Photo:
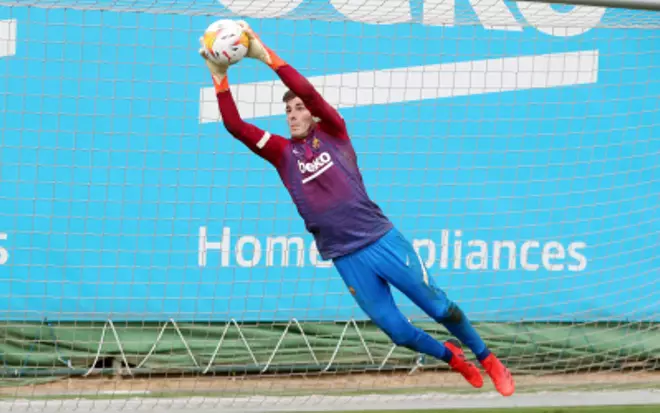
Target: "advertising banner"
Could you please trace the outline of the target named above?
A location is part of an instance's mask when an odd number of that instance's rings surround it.
[[[618,10],[541,6],[556,12],[555,26],[536,18],[537,6],[498,2],[486,9],[463,2],[379,2],[389,18],[377,20],[351,2],[290,2],[290,9],[275,12],[256,3],[241,12],[269,46],[310,79],[345,118],[369,194],[415,247],[437,283],[476,321],[658,320],[658,215],[660,128],[658,108],[660,47],[658,30],[597,28],[603,21],[616,21]],[[364,317],[330,262],[322,260],[274,169],[232,138],[221,124],[209,74],[197,53],[198,39],[214,17],[17,7],[0,9],[0,317],[8,319],[115,320],[341,320]],[[242,118],[272,132],[287,136],[280,80],[265,66],[247,59],[228,70]],[[423,315],[397,292],[403,313],[413,318]],[[318,9],[333,21],[311,21],[302,17]]]

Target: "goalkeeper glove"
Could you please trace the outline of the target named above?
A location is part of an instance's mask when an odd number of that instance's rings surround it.
[[[216,94],[229,90],[229,86],[228,82],[227,75],[228,66],[213,61],[208,57],[206,49],[203,42],[203,38],[199,39],[201,46],[198,52],[204,60],[211,74],[213,81]]]
[[[249,44],[247,56],[261,61],[266,64],[274,70],[276,70],[280,67],[286,64],[277,54],[265,45],[251,28],[247,22],[241,20],[237,23],[243,27],[249,38]]]

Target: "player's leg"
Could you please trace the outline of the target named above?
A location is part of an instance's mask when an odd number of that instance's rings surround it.
[[[441,343],[437,341],[427,333],[411,324],[407,318],[400,312],[395,303],[388,283],[377,274],[375,270],[376,264],[373,260],[373,255],[363,249],[355,253],[335,260],[334,264],[354,298],[360,307],[375,324],[388,335],[395,344],[422,353],[427,354],[447,362],[452,358],[452,353]],[[366,249],[374,248],[373,244]]]
[[[509,395],[514,392],[514,382],[509,372],[491,352],[458,305],[450,300],[442,290],[436,286],[434,281],[429,275],[423,263],[410,242],[397,231],[389,234],[383,241],[383,246],[387,248],[388,252],[380,263],[380,270],[387,281],[406,295],[419,307],[432,318],[443,325],[451,333],[472,350],[491,377],[502,394]]]
[[[478,369],[470,363],[466,362],[459,347],[449,343],[441,343],[424,331],[414,326],[397,308],[388,283],[375,272],[379,262],[387,251],[380,242],[348,256],[335,260],[335,265],[352,294],[363,311],[371,318],[373,322],[387,334],[397,346],[403,346],[418,352],[426,354],[445,361],[455,370],[461,373],[466,380],[475,387],[482,387],[483,379]]]
[[[486,345],[457,304],[448,299],[444,291],[437,287],[433,280],[429,275],[424,265],[411,244],[399,232],[393,232],[385,239],[389,253],[380,263],[380,271],[384,273],[383,277],[391,284],[402,292],[434,320],[442,324],[465,345],[470,348],[480,361],[484,360],[490,353]]]

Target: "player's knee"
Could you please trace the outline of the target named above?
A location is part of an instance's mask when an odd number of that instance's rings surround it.
[[[443,323],[459,323],[464,319],[464,315],[462,311],[458,306],[458,305],[449,299],[444,291],[436,287],[432,287],[434,292],[433,304],[428,311],[428,313],[436,322]]]
[[[461,322],[464,318],[464,314],[460,308],[453,302],[449,301],[444,311],[436,317],[436,321],[443,323],[448,323],[457,324]]]

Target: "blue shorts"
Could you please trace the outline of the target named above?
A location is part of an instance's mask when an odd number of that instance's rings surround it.
[[[387,332],[392,328],[397,328],[397,324],[407,322],[407,318],[398,310],[390,290],[390,285],[394,286],[433,319],[439,322],[444,321],[452,304],[447,298],[445,293],[435,285],[424,264],[412,245],[395,227],[374,243],[353,253],[335,259],[334,264],[348,288],[363,311],[380,327]]]

